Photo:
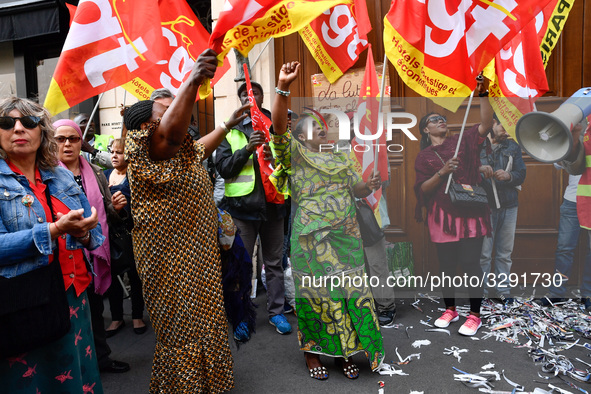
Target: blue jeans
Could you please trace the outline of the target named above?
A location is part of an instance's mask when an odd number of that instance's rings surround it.
[[[486,289],[495,287],[498,293],[506,296],[510,295],[509,275],[511,271],[512,262],[511,257],[514,245],[515,234],[518,210],[518,206],[512,208],[504,208],[493,211],[491,216],[493,229],[492,236],[488,236],[484,238],[480,262],[483,273],[487,275],[491,272],[492,251],[495,250],[495,257],[494,262],[495,268],[494,277],[489,277]]]
[[[577,215],[577,206],[575,202],[564,200],[560,208],[560,219],[559,226],[558,243],[555,256],[555,273],[559,273],[564,276],[561,286],[557,287],[553,286],[549,288],[549,296],[555,298],[563,298],[566,294],[566,284],[571,275],[574,253],[574,251],[577,245],[581,229]],[[588,252],[585,259],[581,288],[581,297],[591,297],[591,252]]]

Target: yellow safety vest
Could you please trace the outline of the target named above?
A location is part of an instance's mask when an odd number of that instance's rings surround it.
[[[230,197],[238,197],[250,194],[254,190],[255,182],[255,175],[253,163],[253,154],[251,154],[248,160],[240,172],[237,176],[229,179],[225,179],[225,196]],[[248,142],[246,136],[240,130],[233,129],[227,134],[226,138],[230,145],[233,153],[246,146]]]
[[[585,158],[586,168],[581,177],[577,189],[577,212],[580,226],[588,230],[591,230],[591,131],[587,131],[584,136],[582,149],[585,151]]]

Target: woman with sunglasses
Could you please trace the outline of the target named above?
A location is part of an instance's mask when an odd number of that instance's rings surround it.
[[[98,217],[105,240],[101,246],[87,254],[88,259],[95,273],[93,286],[89,288],[88,293],[92,318],[92,323],[98,362],[101,371],[116,372],[125,372],[130,368],[127,363],[113,360],[108,357],[111,351],[106,341],[106,334],[103,315],[104,307],[102,296],[109,288],[111,284],[111,258],[109,236],[109,226],[122,221],[119,212],[126,218],[126,212],[122,209],[127,203],[125,197],[120,191],[111,196],[107,180],[101,168],[88,162],[84,157],[80,155],[82,143],[82,131],[74,121],[67,119],[57,120],[53,125],[55,129],[55,139],[58,144],[58,155],[59,165],[71,171],[77,184],[87,197],[89,202],[97,211]]]
[[[458,264],[469,277],[481,278],[480,254],[484,237],[491,231],[490,214],[488,206],[480,208],[458,208],[452,204],[449,194],[445,194],[448,177],[453,176],[452,181],[464,184],[473,185],[482,182],[480,172],[486,172],[486,168],[480,166],[480,150],[487,135],[492,128],[492,108],[486,98],[480,102],[481,122],[464,132],[457,157],[454,157],[459,135],[450,136],[445,116],[435,112],[430,113],[423,117],[418,125],[421,135],[421,149],[415,161],[416,179],[414,187],[418,202],[415,213],[417,221],[423,221],[422,206],[426,207],[428,225],[431,241],[435,243],[440,266],[440,274],[454,278]],[[466,321],[459,329],[459,334],[473,336],[481,326],[480,312],[483,292],[482,286],[470,286],[468,290],[470,299],[470,313]],[[433,323],[440,328],[444,328],[460,319],[456,310],[454,286],[442,286],[446,311]],[[485,90],[482,83],[478,83],[478,91]],[[493,174],[487,172],[487,177]]]
[[[0,354],[0,378],[3,392],[15,393],[46,392],[82,392],[91,388],[96,393],[103,393],[96,360],[86,288],[91,282],[91,276],[87,270],[83,257],[84,251],[96,250],[104,240],[98,222],[97,210],[90,206],[86,197],[79,188],[70,172],[57,166],[57,146],[48,112],[37,104],[26,99],[8,98],[0,101],[0,276],[4,278],[15,278],[51,264],[59,264],[70,310],[71,329],[63,337],[35,348],[6,358]],[[7,336],[4,317],[0,316],[0,335]],[[41,331],[44,327],[21,327],[23,332]]]

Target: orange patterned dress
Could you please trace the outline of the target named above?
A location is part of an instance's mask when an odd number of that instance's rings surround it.
[[[230,390],[233,386],[233,361],[229,346],[227,324],[222,295],[220,254],[217,239],[217,212],[213,198],[213,187],[201,162],[204,154],[204,145],[193,141],[189,135],[180,150],[172,159],[157,162],[150,159],[148,152],[150,136],[159,123],[155,123],[147,130],[128,131],[125,151],[132,194],[132,209],[134,222],[133,239],[138,272],[143,284],[144,299],[157,339],[149,393],[215,393]]]

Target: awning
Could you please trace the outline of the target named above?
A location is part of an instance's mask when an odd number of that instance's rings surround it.
[[[59,12],[57,0],[0,0],[0,42],[5,41],[12,41],[37,36],[59,32]]]

